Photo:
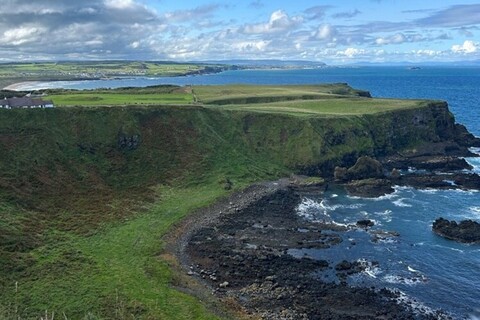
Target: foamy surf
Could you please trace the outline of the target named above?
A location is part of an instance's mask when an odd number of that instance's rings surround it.
[[[399,207],[412,207],[412,205],[408,203],[404,202],[409,199],[406,198],[401,198],[399,199],[391,202],[396,206]]]
[[[451,315],[440,312],[434,309],[427,306],[423,303],[417,300],[412,298],[402,291],[397,289],[386,289],[398,295],[399,296],[395,299],[398,304],[406,305],[410,308],[416,313],[422,315],[429,315],[439,320],[448,320],[452,319]]]

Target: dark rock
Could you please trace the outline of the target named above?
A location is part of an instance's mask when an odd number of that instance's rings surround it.
[[[464,125],[459,124],[455,124],[455,140],[459,145],[469,147],[480,147],[480,138],[475,137],[474,135],[469,132],[468,131]]]
[[[345,185],[345,189],[346,189],[349,195],[356,196],[372,198],[381,196],[395,192],[394,191],[391,181],[384,179],[367,179],[361,180],[353,181]]]
[[[343,271],[350,270],[352,267],[352,263],[349,262],[345,260],[343,260],[335,266],[335,270],[339,271]]]
[[[391,178],[399,178],[401,175],[400,170],[399,170],[395,168],[393,170],[392,168],[391,174]]]
[[[450,221],[442,218],[438,218],[433,224],[432,229],[435,233],[439,235],[448,239],[453,240],[460,242],[467,243],[480,243],[480,223],[472,220],[464,220],[459,223],[455,221]]]
[[[357,161],[354,166],[350,167],[347,171],[347,180],[359,180],[373,178],[384,178],[383,166],[379,161],[367,156],[364,156],[357,159]]]
[[[480,190],[480,176],[477,174],[460,174],[455,176],[453,180],[454,180],[455,184],[459,185],[466,188],[471,189]]]
[[[364,220],[360,220],[356,222],[356,225],[360,227],[365,228],[374,226],[374,222],[372,220],[366,219]]]
[[[338,167],[337,165],[334,170],[334,179],[337,181],[343,181],[347,180],[347,168],[343,167]]]

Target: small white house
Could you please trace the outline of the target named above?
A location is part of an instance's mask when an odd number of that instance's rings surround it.
[[[5,98],[2,100],[0,100],[0,108],[7,109],[16,109],[37,108],[53,108],[54,106],[52,101],[45,100],[38,98],[33,98],[25,96],[26,97],[21,97]]]

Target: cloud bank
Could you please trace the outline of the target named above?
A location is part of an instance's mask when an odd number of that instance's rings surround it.
[[[370,18],[368,11],[355,8],[338,7],[334,4],[302,7],[300,2],[292,8],[282,7],[280,2],[276,9],[269,8],[269,3],[258,0],[242,4],[228,5],[200,1],[197,7],[174,10],[163,10],[158,1],[153,2],[134,0],[85,0],[81,1],[61,0],[4,0],[0,14],[0,61],[85,59],[192,60],[253,58],[298,59],[320,60],[329,63],[346,63],[365,59],[369,61],[452,61],[460,59],[480,59],[479,43],[473,40],[480,35],[480,4],[453,5],[436,9],[412,9],[398,12],[399,19],[389,19],[381,20]],[[371,1],[370,6],[386,5],[385,1]],[[236,11],[248,13],[241,17]]]

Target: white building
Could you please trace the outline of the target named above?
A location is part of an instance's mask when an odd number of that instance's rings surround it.
[[[5,98],[2,100],[0,100],[0,108],[7,109],[15,109],[36,108],[53,108],[54,106],[52,101],[45,100],[38,98],[33,98],[24,96],[26,97],[21,97]]]

